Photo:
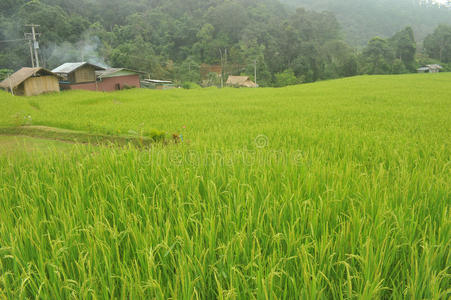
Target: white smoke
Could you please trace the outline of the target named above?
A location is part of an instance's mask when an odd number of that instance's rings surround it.
[[[101,43],[100,39],[96,36],[90,36],[86,33],[81,40],[73,44],[68,42],[64,42],[59,45],[54,45],[50,46],[47,50],[47,65],[52,68],[56,67],[64,63],[69,62],[87,62],[103,67],[108,67],[103,57],[100,55]]]

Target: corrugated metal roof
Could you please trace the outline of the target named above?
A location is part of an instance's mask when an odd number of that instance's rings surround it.
[[[109,69],[98,71],[97,70],[96,75],[98,75],[98,77],[108,77],[108,76],[121,71],[126,69],[122,68],[109,68]]]
[[[87,65],[93,66],[96,70],[105,70],[104,68],[85,62],[79,62],[75,63],[65,63],[62,65],[52,70],[52,72],[60,74],[67,74],[71,73],[75,71],[81,67]]]
[[[427,65],[423,67],[418,68],[417,71],[421,71],[434,70],[438,70],[443,69],[442,66],[441,66],[437,64],[431,64]]]
[[[146,74],[143,72],[134,70],[126,68],[111,68],[104,70],[100,71],[96,71],[96,75],[100,78],[106,77],[110,77],[116,73],[118,73],[124,71],[132,73],[141,74]]]
[[[11,76],[0,83],[0,87],[5,88],[10,88],[10,87],[14,88],[18,86],[27,79],[31,77],[41,76],[52,75],[56,77],[59,77],[55,74],[54,74],[50,71],[43,68],[29,68],[25,67],[12,74]]]
[[[145,82],[154,83],[168,84],[172,84],[172,81],[159,80],[151,79],[144,79]]]

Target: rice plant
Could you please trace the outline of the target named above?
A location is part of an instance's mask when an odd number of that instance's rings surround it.
[[[207,89],[160,91],[131,90],[114,93],[67,92],[55,95],[33,97],[30,101],[0,93],[0,126],[17,126],[25,116],[32,116],[32,124],[111,135],[158,130],[180,137],[177,143],[156,143],[149,149],[129,146],[34,144],[33,149],[22,143],[13,151],[0,152],[0,298],[15,299],[35,298],[44,299],[250,299],[447,299],[450,295],[450,276],[451,106],[450,73],[434,76],[416,75],[359,77],[279,89]]]

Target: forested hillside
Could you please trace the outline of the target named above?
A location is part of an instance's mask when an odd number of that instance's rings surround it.
[[[441,23],[451,24],[451,9],[441,8],[432,1],[424,0],[343,0],[339,1],[335,0],[280,0],[292,7],[305,7],[319,11],[330,11],[336,14],[346,36],[346,40],[352,45],[357,47],[366,45],[369,39],[375,36],[388,37],[407,26],[411,26],[414,30],[417,40],[422,41],[429,34]]]
[[[366,73],[370,74],[401,73],[413,71],[418,64],[416,57],[416,44],[412,29],[388,24],[386,32],[399,32],[388,40],[379,39],[373,40],[361,51],[349,46],[345,41],[345,35],[333,13],[291,8],[275,0],[135,0],[128,1],[109,0],[2,0],[0,4],[0,69],[16,70],[21,67],[31,65],[29,44],[24,38],[24,32],[30,30],[24,26],[31,23],[39,24],[40,60],[45,67],[52,68],[62,63],[72,61],[86,61],[112,67],[126,67],[143,71],[155,78],[176,80],[180,82],[206,82],[217,85],[218,75],[201,76],[201,64],[223,65],[223,75],[236,74],[254,75],[254,66],[257,70],[258,83],[262,86],[279,86]],[[451,27],[444,26],[432,40],[428,50],[431,58],[445,62],[451,62]],[[344,27],[344,29],[364,30],[367,18],[362,13],[360,22]],[[352,7],[353,0],[339,1],[343,8]],[[321,9],[322,7],[306,0],[304,4],[311,8]],[[431,17],[448,13],[434,8]],[[436,62],[428,57],[423,57],[421,62]],[[364,32],[368,39],[373,38],[373,32]]]

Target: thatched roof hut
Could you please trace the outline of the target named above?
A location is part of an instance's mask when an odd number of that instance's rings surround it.
[[[53,92],[59,92],[59,77],[55,74],[48,70],[43,68],[28,68],[24,67],[0,83],[0,87],[8,91],[12,90],[15,95],[20,95],[29,96],[36,95],[44,93]]]
[[[229,86],[235,86],[242,87],[255,88],[259,86],[254,82],[252,82],[248,76],[229,76],[226,84]]]

